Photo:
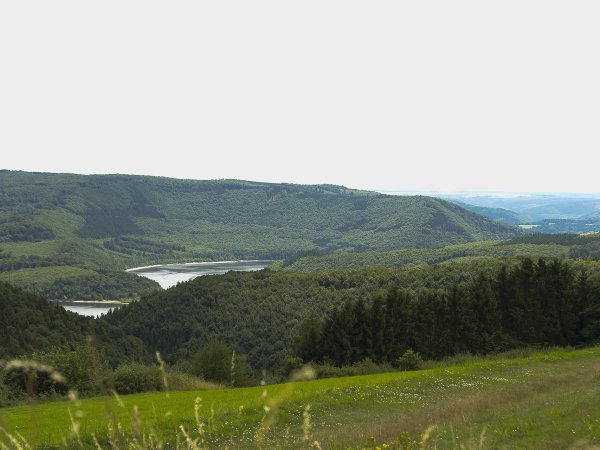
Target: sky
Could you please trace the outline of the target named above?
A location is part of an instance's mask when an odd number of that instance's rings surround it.
[[[328,183],[375,190],[470,191],[524,191],[599,192],[598,162],[600,150],[600,1],[589,1],[383,1],[246,1],[42,1],[0,1],[0,168],[33,171],[88,173],[128,173],[199,179],[230,178],[273,182]]]

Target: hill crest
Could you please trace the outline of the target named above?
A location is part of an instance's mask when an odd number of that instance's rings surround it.
[[[495,222],[447,201],[423,196],[400,197],[330,185],[311,185],[279,184],[229,180],[198,181],[134,175],[80,175],[0,171],[0,259],[6,270],[0,270],[0,280],[15,282],[15,277],[4,273],[43,266],[56,268],[49,282],[54,283],[68,267],[114,270],[141,265],[204,260],[281,259],[303,252],[350,252],[383,251],[413,248],[429,248],[488,239],[501,239],[520,234],[516,228]]]

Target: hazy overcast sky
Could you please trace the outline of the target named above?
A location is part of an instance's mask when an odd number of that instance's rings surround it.
[[[147,174],[200,179],[230,178],[305,183],[334,183],[359,188],[408,190],[600,191],[600,1],[565,1],[351,1],[259,1],[44,1],[0,1],[0,168],[58,172]]]

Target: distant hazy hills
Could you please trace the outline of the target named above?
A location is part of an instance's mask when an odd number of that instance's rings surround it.
[[[52,297],[77,295],[75,288],[55,283],[60,279],[93,277],[134,265],[193,260],[244,259],[280,259],[302,252],[355,252],[438,247],[443,245],[509,237],[518,233],[517,228],[495,222],[448,201],[422,196],[393,196],[329,185],[304,186],[300,185],[259,183],[231,180],[199,181],[124,175],[78,175],[0,171],[0,278],[21,285],[38,284],[38,291]],[[130,287],[124,278],[115,287],[107,281],[106,295],[121,297],[134,293],[139,286]]]
[[[472,205],[464,202],[456,201],[457,204],[471,211],[489,218],[496,221],[513,225],[526,224],[532,221],[526,216],[510,210],[502,208],[496,208]]]
[[[582,219],[587,216],[600,215],[600,196],[568,194],[535,194],[506,196],[482,195],[450,195],[445,198],[476,206],[491,208],[501,208],[515,212],[526,217],[528,221],[535,222],[550,219]]]
[[[448,195],[443,197],[459,204],[464,207],[494,220],[515,225],[534,225],[533,230],[544,233],[584,233],[594,231],[600,231],[600,195],[576,194],[535,194],[507,196],[500,196],[482,194],[478,195]]]

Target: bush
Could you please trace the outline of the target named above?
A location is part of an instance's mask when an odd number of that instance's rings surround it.
[[[96,395],[105,391],[104,387],[108,378],[108,370],[106,366],[92,357],[86,347],[82,346],[74,350],[68,351],[58,348],[43,352],[35,352],[29,357],[20,359],[22,366],[13,367],[2,375],[5,389],[9,391],[12,398],[19,399],[30,395],[50,397],[65,395],[71,389],[76,391],[82,396]],[[60,374],[61,382],[53,377],[51,373]]]
[[[220,389],[224,387],[223,385],[205,381],[201,378],[195,376],[191,374],[179,371],[169,370],[167,376],[169,389],[176,391],[179,390],[185,391],[186,390],[201,390]]]
[[[100,394],[105,390],[109,369],[105,364],[93,358],[88,348],[82,346],[77,349],[72,351],[65,351],[58,349],[52,351],[41,353],[34,353],[31,359],[51,366],[66,378],[66,383],[63,385],[55,383],[52,387],[58,394],[65,394],[70,389],[76,390],[80,396],[87,396]],[[50,386],[46,385],[46,391]]]
[[[401,370],[407,371],[418,370],[423,366],[423,360],[419,353],[411,349],[407,349],[403,355],[396,360],[396,366]]]
[[[248,364],[245,355],[235,354],[232,348],[216,340],[212,340],[193,357],[192,364],[192,373],[207,380],[232,386],[248,386],[256,384],[258,380],[256,375]]]
[[[231,380],[231,367],[232,351],[228,346],[217,340],[212,340],[195,355],[192,360],[192,370],[194,374],[205,379],[221,383],[225,383],[229,384]]]
[[[303,361],[301,358],[294,356],[290,356],[285,359],[282,364],[279,370],[278,379],[285,380],[289,379],[290,375],[295,371],[301,369],[304,365]]]
[[[120,365],[113,373],[113,382],[115,390],[120,394],[128,394],[141,392],[156,391],[160,390],[163,386],[162,376],[159,368],[155,366],[148,366],[136,363]]]
[[[363,375],[379,373],[383,370],[370,358],[368,357],[360,361],[353,364],[353,367],[356,369],[357,373]]]
[[[4,366],[2,361],[0,361],[0,408],[5,407],[10,405],[12,397],[11,392],[8,386],[6,385],[4,380],[5,376]]]
[[[391,365],[386,363],[382,364],[377,364],[369,358],[366,358],[354,364],[338,367],[333,365],[328,361],[313,365],[318,378],[324,378],[339,377],[365,375],[395,371]]]

